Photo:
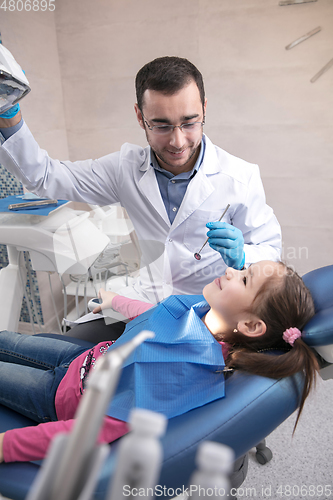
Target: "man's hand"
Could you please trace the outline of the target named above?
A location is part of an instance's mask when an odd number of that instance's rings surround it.
[[[6,128],[14,126],[20,122],[21,118],[22,118],[20,109],[19,104],[16,104],[16,105],[6,111],[0,115],[0,128]]]
[[[242,232],[237,228],[225,222],[208,222],[206,225],[209,230],[207,233],[208,241],[210,247],[219,252],[227,266],[237,269],[242,269],[245,262],[244,241]]]

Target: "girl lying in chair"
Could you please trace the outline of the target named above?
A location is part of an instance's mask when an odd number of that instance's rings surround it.
[[[301,330],[314,314],[314,306],[310,293],[299,276],[281,263],[262,261],[240,271],[228,268],[223,276],[206,285],[201,296],[172,296],[156,306],[132,300],[101,290],[100,294],[103,302],[94,312],[112,307],[133,320],[127,326],[124,334],[117,342],[144,329],[153,329],[157,338],[168,339],[162,350],[165,363],[155,362],[156,374],[148,374],[157,390],[169,381],[174,361],[173,356],[179,360],[180,349],[191,350],[191,346],[199,346],[197,366],[200,374],[193,382],[191,371],[177,371],[173,378],[178,382],[169,384],[169,409],[163,412],[170,418],[223,395],[223,370],[241,369],[256,374],[273,378],[281,378],[304,370],[305,382],[295,427],[318,370],[316,356],[301,339]],[[0,434],[0,462],[39,460],[44,457],[51,440],[56,433],[70,431],[89,370],[93,369],[97,358],[113,348],[112,342],[102,342],[89,350],[59,339],[2,332],[0,336],[0,403],[36,421],[41,425],[11,430]],[[140,381],[139,375],[136,386],[130,387],[134,377],[125,378],[108,410],[99,438],[99,442],[111,442],[127,432],[126,412],[116,404],[129,387],[135,394]],[[145,406],[161,412],[160,399],[154,400],[154,396],[144,395]],[[203,368],[203,358],[211,355],[214,360],[205,372]],[[192,401],[186,392],[192,383],[195,396]],[[272,355],[271,349],[283,350],[281,355]],[[152,345],[146,342],[139,347],[146,346],[151,355]],[[196,380],[203,385],[198,389]],[[173,346],[169,349],[168,338]],[[171,401],[174,396],[176,404]]]

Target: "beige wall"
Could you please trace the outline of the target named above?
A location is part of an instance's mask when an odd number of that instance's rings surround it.
[[[333,152],[333,68],[314,83],[310,83],[311,77],[333,57],[333,1],[328,0],[283,7],[275,0],[171,0],[164,2],[152,0],[55,0],[56,12],[0,12],[0,27],[4,43],[14,54],[26,71],[33,90],[22,105],[25,118],[41,145],[54,157],[76,159],[101,156],[118,149],[124,141],[145,144],[144,132],[137,125],[133,111],[135,74],[145,62],[162,55],[177,55],[190,58],[204,74],[208,103],[206,133],[219,146],[240,157],[259,164],[268,200],[282,225],[284,246],[283,257],[301,273],[332,263],[333,234],[332,230]],[[320,33],[289,51],[284,46],[318,26],[323,27]]]

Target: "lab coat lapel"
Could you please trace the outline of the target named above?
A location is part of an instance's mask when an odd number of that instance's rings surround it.
[[[138,182],[138,187],[141,192],[152,206],[158,213],[166,224],[170,227],[171,226],[170,222],[160,191],[156,177],[154,169],[150,164],[150,155],[147,155],[146,162],[140,167],[140,171],[145,171],[144,175],[141,178]]]

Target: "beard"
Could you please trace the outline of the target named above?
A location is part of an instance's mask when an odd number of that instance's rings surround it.
[[[165,164],[171,167],[175,167],[174,163],[168,160],[163,152],[166,149],[162,150],[158,150],[158,151],[155,149],[150,145],[156,157]],[[176,166],[178,167],[176,168],[181,168],[186,167],[186,166],[199,151],[200,145],[199,145],[195,147],[193,146],[190,148],[189,155],[185,161],[181,164]]]
[[[164,147],[158,150],[155,145],[151,141],[145,127],[145,132],[147,141],[155,155],[159,163],[162,168],[165,168],[164,165],[178,170],[189,171],[193,168],[196,160],[199,155],[201,145],[202,137],[202,133],[197,143],[191,142],[186,145],[186,148],[188,152],[187,156],[182,163],[177,163],[177,157],[174,162],[168,157],[168,151],[171,151],[175,148],[169,147]],[[186,166],[195,159],[191,168],[186,169]],[[172,172],[172,170],[166,169],[168,170]]]

